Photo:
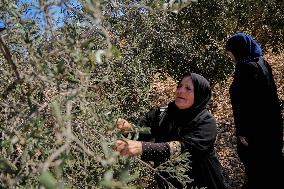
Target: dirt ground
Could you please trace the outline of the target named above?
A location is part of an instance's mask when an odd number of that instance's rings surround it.
[[[232,77],[229,77],[225,83],[214,86],[212,90],[212,102],[210,106],[210,110],[215,116],[217,121],[218,133],[216,142],[215,146],[221,163],[223,167],[225,177],[230,189],[240,189],[242,184],[246,178],[244,172],[244,168],[237,155],[236,148],[236,141],[233,117],[232,112],[229,95],[229,87],[232,81]],[[174,93],[176,86],[176,84],[174,80],[168,76],[169,77],[163,77],[156,75],[153,79],[152,89],[154,93],[155,98],[153,104],[155,106],[163,105],[169,102],[174,99]],[[278,94],[283,108],[284,102],[284,53],[278,55],[273,55],[269,54],[263,57],[270,63],[272,67],[278,91]],[[284,112],[283,115],[284,118]]]

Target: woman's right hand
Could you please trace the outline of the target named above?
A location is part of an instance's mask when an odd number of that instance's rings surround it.
[[[244,146],[248,146],[248,143],[246,137],[240,136],[239,137],[239,138],[241,142]]]
[[[128,121],[122,118],[119,118],[115,120],[116,124],[116,128],[120,130],[128,131],[131,130],[132,126]]]
[[[117,140],[115,143],[115,147],[114,149],[120,153],[120,155],[128,157],[137,156],[141,155],[142,153],[142,143],[141,141],[137,141],[125,139],[123,140]]]

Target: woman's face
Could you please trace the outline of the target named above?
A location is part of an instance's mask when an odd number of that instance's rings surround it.
[[[186,109],[191,107],[194,103],[194,86],[192,80],[190,76],[185,76],[187,77],[184,77],[177,87],[175,94],[175,102],[176,106],[180,109]]]

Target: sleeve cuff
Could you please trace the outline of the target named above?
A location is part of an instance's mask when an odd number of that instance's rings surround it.
[[[168,146],[169,144],[170,154],[170,158],[172,158],[176,157],[180,155],[182,150],[181,149],[182,146],[180,142],[178,141],[170,141],[172,142],[167,142]]]

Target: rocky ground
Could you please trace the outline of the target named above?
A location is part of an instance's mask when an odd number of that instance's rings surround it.
[[[232,81],[230,76],[227,81],[222,84],[217,85],[213,87],[213,94],[212,103],[210,109],[216,118],[217,122],[218,130],[218,134],[216,142],[216,149],[225,174],[226,176],[226,180],[229,185],[229,189],[240,189],[241,186],[245,179],[244,168],[237,155],[236,150],[236,138],[234,134],[234,123],[232,115],[232,111],[230,103],[229,94],[229,87]],[[157,106],[165,104],[173,99],[176,86],[175,82],[172,78],[168,77],[163,77],[156,75],[153,80],[152,88],[155,94],[156,99],[154,100],[153,105]],[[269,62],[272,67],[275,78],[276,84],[278,89],[278,93],[283,107],[284,103],[284,55],[283,53],[279,55],[266,55],[265,58]]]

